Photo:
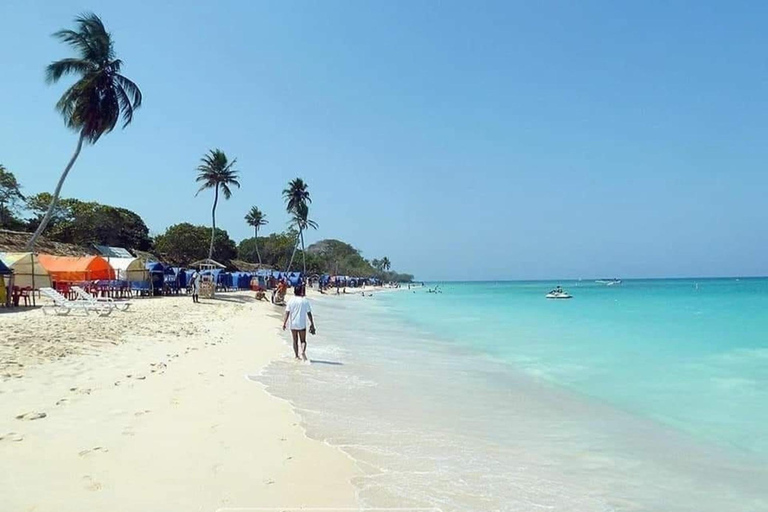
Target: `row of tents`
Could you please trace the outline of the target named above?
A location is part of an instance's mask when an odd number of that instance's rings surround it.
[[[130,284],[132,289],[161,291],[166,290],[177,291],[187,288],[195,269],[175,267],[156,261],[151,261],[140,258],[106,258],[97,255],[77,257],[70,257],[18,252],[0,252],[0,275],[13,275],[15,287],[38,289],[60,283],[78,283],[92,281],[117,281]],[[266,288],[274,281],[285,279],[294,284],[300,281],[300,273],[283,273],[271,270],[260,270],[253,272],[229,272],[222,268],[210,268],[199,271],[204,276],[209,276],[218,289],[249,289],[255,286]]]

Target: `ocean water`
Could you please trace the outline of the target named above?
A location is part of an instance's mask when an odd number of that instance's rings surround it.
[[[768,279],[628,280],[615,287],[585,282],[444,283],[436,295],[420,289],[375,293],[373,297],[325,297],[313,301],[320,333],[309,340],[312,365],[294,364],[289,355],[266,368],[260,377],[271,393],[291,401],[301,414],[309,435],[337,446],[357,461],[363,474],[354,480],[362,507],[435,507],[450,511],[768,511]],[[575,296],[567,301],[545,300],[545,292],[560,283]]]

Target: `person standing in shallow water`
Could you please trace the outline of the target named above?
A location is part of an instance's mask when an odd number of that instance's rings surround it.
[[[290,326],[293,341],[293,347],[296,360],[302,360],[307,361],[306,351],[307,345],[306,339],[307,329],[307,318],[309,321],[309,332],[314,335],[316,331],[310,304],[308,300],[305,296],[305,289],[303,285],[299,285],[294,288],[294,297],[290,299],[286,305],[283,327],[283,330]],[[301,344],[301,352],[299,349],[299,341]]]

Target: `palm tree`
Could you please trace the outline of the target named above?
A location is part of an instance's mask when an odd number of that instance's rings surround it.
[[[246,223],[254,228],[255,232],[255,236],[254,238],[258,261],[259,265],[262,263],[258,246],[258,231],[259,227],[268,224],[266,217],[263,212],[261,212],[257,206],[253,206],[245,217]]]
[[[311,200],[307,184],[300,178],[295,178],[289,182],[288,187],[283,190],[283,196],[286,202],[286,209],[288,213],[292,215],[292,225],[298,228],[299,232],[289,264],[287,271],[290,270],[299,241],[303,239],[303,231],[308,225],[309,220],[308,217],[308,204]]]
[[[298,229],[299,233],[298,237],[300,240],[302,249],[303,267],[303,272],[306,277],[306,253],[303,235],[304,231],[309,228],[316,229],[318,228],[318,224],[314,221],[308,218],[308,206],[305,204],[299,204],[294,212],[291,224],[294,227]],[[293,250],[295,255],[296,246]]]
[[[381,267],[384,271],[388,271],[391,267],[391,263],[388,257],[384,257],[380,262]]]
[[[112,131],[122,116],[124,129],[132,121],[134,112],[142,104],[142,95],[137,85],[121,74],[122,61],[116,58],[111,37],[99,17],[92,13],[87,13],[75,18],[76,30],[61,30],[53,34],[56,38],[72,47],[78,56],[53,62],[46,68],[46,82],[55,84],[65,75],[77,75],[79,79],[66,90],[57,103],[56,108],[62,115],[68,127],[80,133],[75,151],[60,177],[47,211],[32,237],[27,244],[27,250],[32,250],[36,241],[46,228],[57,205],[63,184],[80,153],[83,143],[95,144],[101,136]]]
[[[283,190],[283,196],[286,201],[286,209],[288,213],[294,213],[300,205],[306,205],[311,202],[308,186],[301,178],[295,178],[289,182],[288,187]]]
[[[201,159],[202,163],[197,167],[198,175],[195,181],[203,183],[195,196],[205,189],[214,189],[214,201],[212,209],[212,226],[211,239],[208,258],[212,259],[213,255],[216,221],[215,214],[219,196],[220,189],[225,199],[229,200],[232,194],[230,184],[240,188],[238,172],[232,168],[237,161],[234,158],[230,163],[225,153],[219,149],[211,150]]]

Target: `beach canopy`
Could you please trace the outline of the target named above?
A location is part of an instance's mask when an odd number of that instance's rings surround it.
[[[39,263],[39,258],[32,253],[0,252],[0,260],[9,268],[14,272],[14,285],[23,288],[28,287],[32,288],[51,287],[51,280],[47,270]]]
[[[109,263],[115,271],[116,279],[127,281],[136,282],[149,281],[149,271],[145,268],[145,264],[141,259],[132,257],[130,258],[110,258]]]
[[[40,254],[38,258],[41,264],[48,272],[52,280],[58,282],[77,282],[93,280],[111,280],[115,278],[115,272],[107,260],[99,256],[71,257],[64,257]]]
[[[0,275],[7,275],[11,274],[12,271],[4,264],[2,260],[0,260]]]

